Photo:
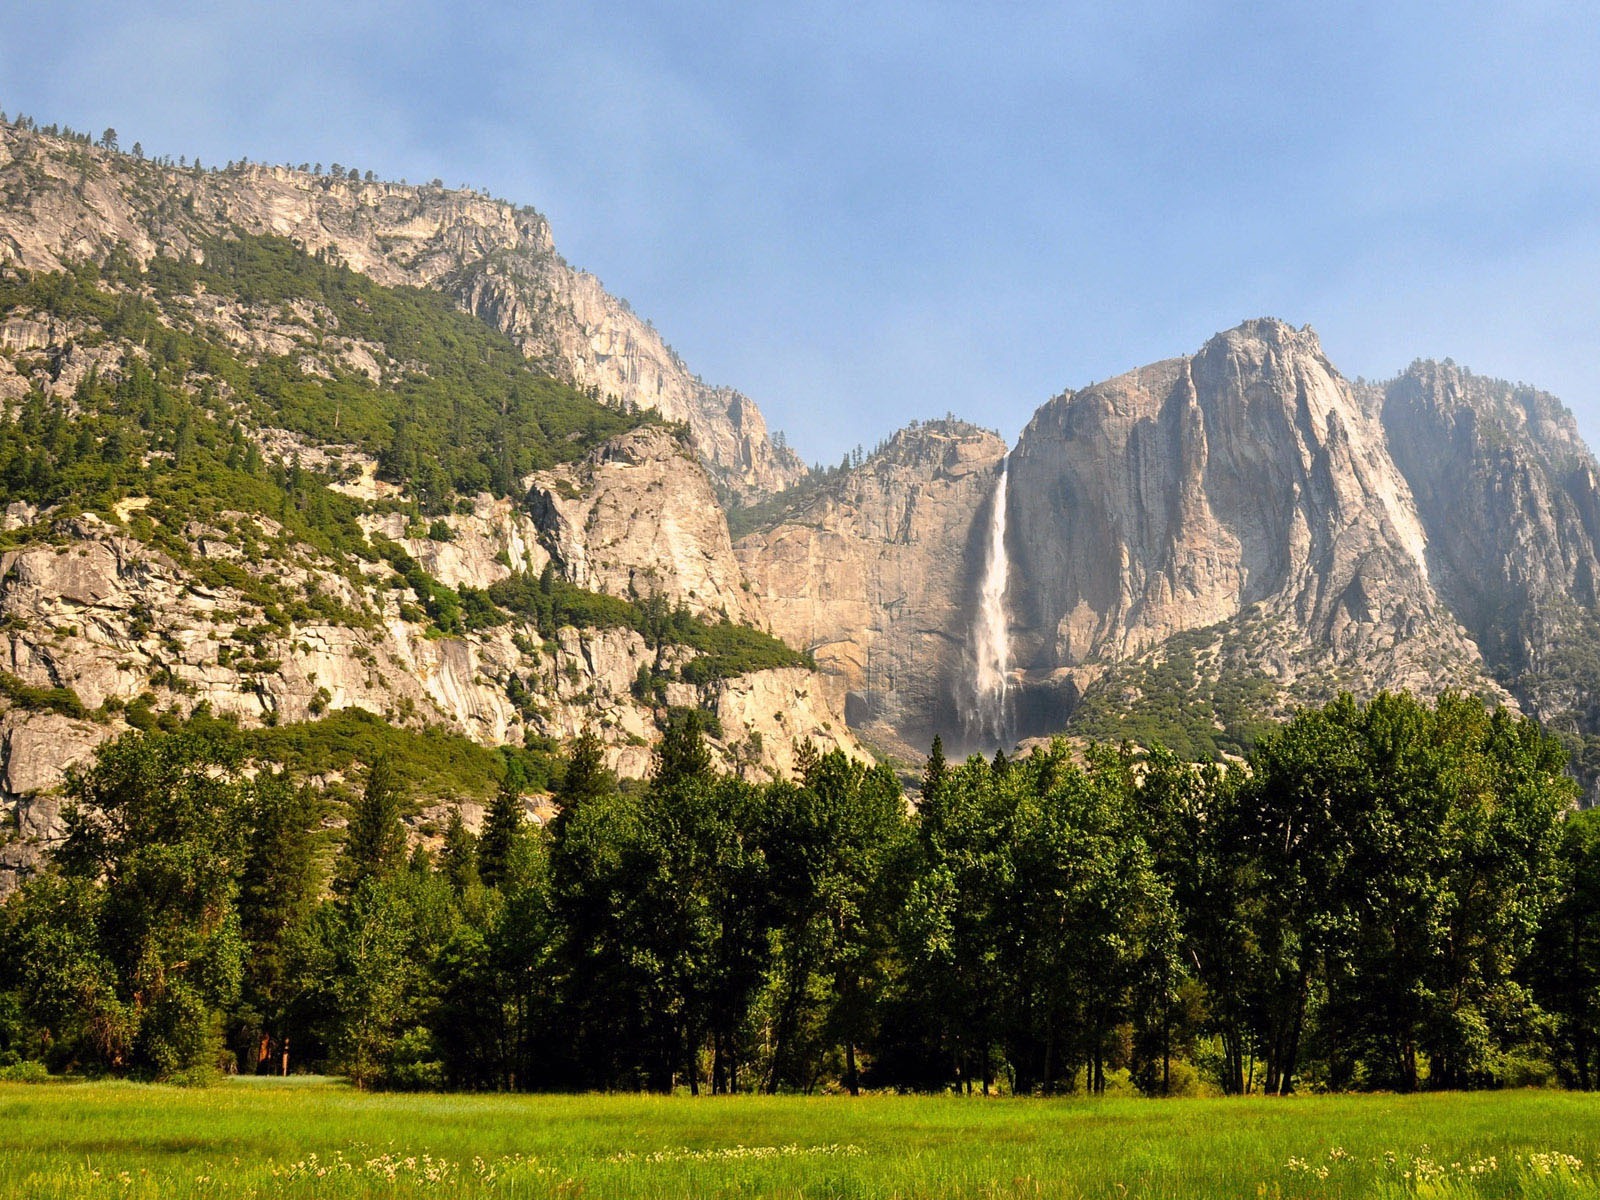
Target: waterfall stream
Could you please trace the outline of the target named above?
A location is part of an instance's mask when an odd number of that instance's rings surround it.
[[[1009,666],[1009,634],[1004,602],[1008,582],[1009,564],[1005,540],[1009,458],[1002,459],[1000,474],[993,499],[988,542],[980,588],[977,617],[973,632],[972,709],[966,714],[969,731],[981,737],[1004,741],[1007,722],[1006,706]]]

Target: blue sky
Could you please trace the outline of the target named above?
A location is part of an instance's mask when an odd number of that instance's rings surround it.
[[[388,176],[465,183],[538,208],[551,218],[560,250],[646,314],[703,377],[748,391],[808,459],[829,461],[914,419],[952,411],[1015,436],[1039,402],[1060,391],[1198,347],[1212,332],[1266,313],[1317,328],[1330,358],[1350,376],[1386,377],[1423,355],[1552,389],[1574,409],[1591,444],[1600,441],[1600,20],[1582,3],[1115,4],[641,4],[91,4],[18,0],[0,44],[0,108],[97,132],[109,124],[153,154],[350,164]]]

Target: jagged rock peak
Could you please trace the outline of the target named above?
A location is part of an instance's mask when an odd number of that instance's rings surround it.
[[[1406,481],[1390,458],[1376,417],[1326,359],[1314,331],[1260,318],[1214,336],[1192,357],[1162,361],[1059,398],[1042,408],[1013,451],[1013,568],[1010,598],[1022,663],[1041,676],[1139,655],[1177,633],[1235,620],[1252,607],[1294,631],[1284,655],[1311,655],[1384,684],[1410,685],[1437,675],[1434,654],[1473,664],[1477,657],[1428,584],[1425,536]]]

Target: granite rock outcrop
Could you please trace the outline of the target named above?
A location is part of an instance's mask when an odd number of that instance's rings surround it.
[[[964,685],[969,646],[968,636],[985,516],[1007,447],[998,435],[961,422],[933,421],[900,431],[859,467],[832,481],[769,528],[744,536],[735,550],[774,631],[793,645],[811,650],[819,666],[845,693],[850,721],[876,744],[908,760],[924,752],[933,732],[959,733],[960,690]]]

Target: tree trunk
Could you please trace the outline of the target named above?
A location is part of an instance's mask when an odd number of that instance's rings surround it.
[[[798,1023],[799,1011],[804,996],[805,982],[809,977],[810,971],[806,956],[802,954],[790,966],[790,977],[783,1004],[780,1010],[775,1032],[771,1067],[767,1087],[768,1094],[776,1094],[781,1071]]]
[[[685,1029],[680,1036],[689,1079],[691,1095],[699,1096],[699,1055],[701,1039],[692,1031]]]
[[[1292,1020],[1282,1061],[1279,1068],[1279,1095],[1289,1095],[1293,1089],[1293,1083],[1310,983],[1308,976],[1302,975],[1298,992]]]

